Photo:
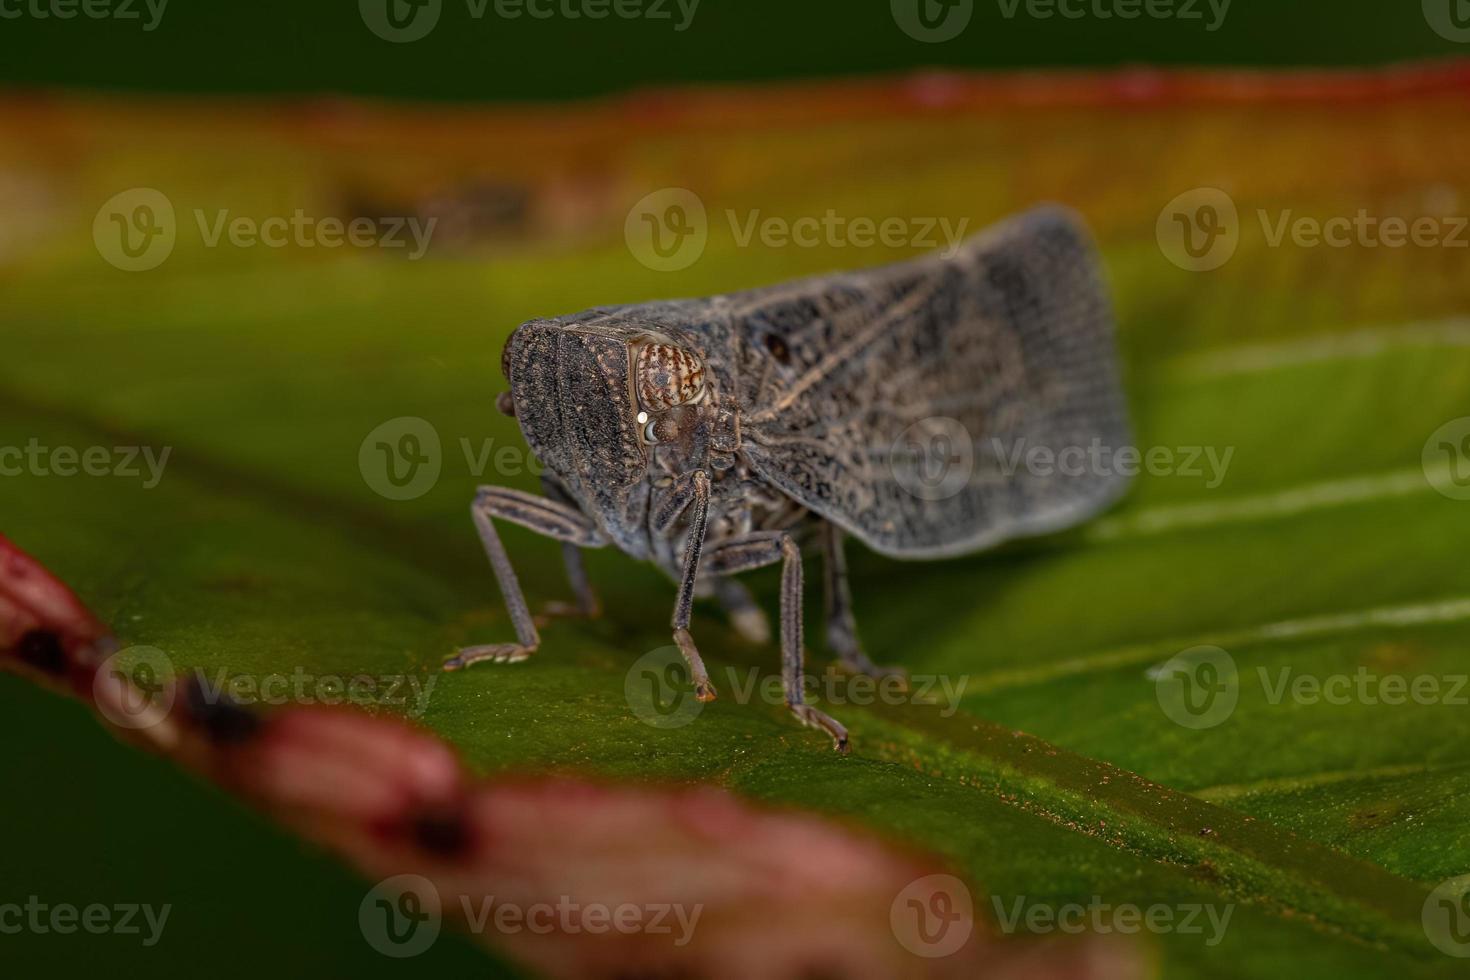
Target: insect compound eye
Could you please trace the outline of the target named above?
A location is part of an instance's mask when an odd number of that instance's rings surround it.
[[[645,412],[640,412],[638,418],[643,427],[642,432],[644,440],[650,444],[656,444],[673,440],[678,437],[678,424],[671,418],[651,419]]]
[[[704,366],[698,357],[678,347],[655,343],[643,345],[638,351],[635,372],[637,392],[640,402],[645,408],[656,411],[698,402],[706,395],[706,378]]]

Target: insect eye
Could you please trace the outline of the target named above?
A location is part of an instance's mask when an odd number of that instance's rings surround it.
[[[639,412],[637,418],[644,441],[650,444],[656,444],[670,441],[678,437],[679,431],[677,422],[669,418],[652,419],[647,412]]]
[[[705,369],[701,360],[692,353],[670,345],[651,343],[638,348],[635,374],[638,398],[644,407],[655,411],[700,402],[707,393]]]

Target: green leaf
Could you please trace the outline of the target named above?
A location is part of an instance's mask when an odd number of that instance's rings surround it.
[[[576,772],[628,780],[697,781],[839,817],[947,857],[984,888],[975,905],[988,919],[1015,905],[1234,906],[1224,938],[1170,931],[1154,936],[1166,976],[1452,976],[1461,966],[1429,943],[1420,916],[1433,886],[1470,869],[1470,774],[1461,758],[1470,715],[1455,703],[1328,703],[1270,696],[1286,675],[1462,675],[1470,604],[1470,505],[1435,492],[1420,465],[1429,434],[1462,413],[1470,365],[1462,258],[1445,250],[1270,249],[1251,225],[1255,208],[1349,215],[1366,199],[1387,214],[1421,188],[1463,183],[1448,151],[1428,157],[1396,143],[1352,173],[1321,172],[1316,161],[1353,152],[1361,118],[1196,108],[1156,110],[1091,128],[1065,107],[1025,117],[976,110],[965,128],[934,117],[856,127],[817,123],[824,166],[795,172],[758,165],[814,146],[810,131],[673,132],[657,161],[615,148],[635,187],[697,186],[714,220],[708,253],[685,273],[655,274],[636,263],[618,239],[625,208],[644,193],[611,194],[573,242],[549,232],[411,263],[393,255],[205,248],[187,226],[194,208],[263,215],[301,205],[332,214],[346,154],[244,121],[226,126],[218,148],[195,143],[167,114],[142,117],[137,153],[107,149],[56,212],[57,226],[4,286],[7,326],[0,368],[0,446],[170,447],[162,479],[27,474],[4,480],[10,535],[69,581],[126,642],[161,648],[181,672],[263,678],[410,677],[424,699],[374,708],[418,717],[483,773]],[[590,556],[608,616],[593,623],[554,622],[529,662],[440,675],[437,664],[458,645],[510,639],[511,630],[467,515],[477,476],[465,454],[514,446],[511,470],[482,480],[535,489],[514,424],[494,412],[500,345],[518,321],[607,302],[723,291],[819,270],[898,258],[884,249],[739,249],[722,214],[969,215],[979,224],[1045,196],[1065,197],[1093,219],[1113,273],[1140,446],[1232,451],[1218,487],[1203,473],[1144,474],[1123,506],[1091,527],[951,562],[907,566],[856,554],[854,590],[872,656],[965,686],[958,714],[931,705],[829,706],[854,732],[850,759],[761,699],[739,705],[730,685],[686,727],[642,723],[624,693],[633,664],[667,643],[672,587],[656,571],[609,552]],[[164,189],[182,217],[178,250],[160,269],[128,275],[102,265],[77,214],[138,182]],[[1245,218],[1240,254],[1215,273],[1186,273],[1167,262],[1152,239],[1157,212],[1181,189],[1228,183]],[[374,492],[358,463],[364,437],[398,416],[427,419],[442,442],[442,475],[421,498],[394,502]],[[1238,670],[1238,705],[1218,726],[1195,729],[1171,721],[1150,670],[1202,644],[1224,649]],[[718,680],[772,674],[777,654],[742,643],[713,608],[700,607],[693,630]],[[557,545],[511,529],[504,538],[533,605],[566,597]],[[360,165],[387,187],[397,167],[446,174],[450,165],[397,145]],[[1120,153],[1154,154],[1158,185],[1110,187],[1099,177]],[[1426,100],[1402,100],[1404,127],[1459,143]],[[497,132],[553,141],[546,124],[497,117]],[[1218,148],[1250,145],[1259,158],[1221,163]],[[776,579],[752,577],[769,606]]]

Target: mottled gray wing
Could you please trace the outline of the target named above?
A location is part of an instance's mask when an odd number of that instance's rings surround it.
[[[886,268],[817,278],[724,298],[736,358],[745,454],[764,479],[879,552],[898,558],[929,558],[969,552],[1009,538],[1053,531],[1083,520],[1111,502],[1127,483],[1113,454],[1130,440],[1116,356],[1111,311],[1097,256],[1078,217],[1050,206],[1026,213],[974,238],[952,257],[937,256]]]

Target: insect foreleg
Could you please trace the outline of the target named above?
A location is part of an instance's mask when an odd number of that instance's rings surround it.
[[[782,531],[766,531],[731,540],[712,550],[709,556],[708,571],[715,574],[728,575],[782,562],[780,614],[780,630],[783,687],[787,704],[794,716],[805,725],[825,731],[833,740],[834,748],[843,753],[849,751],[847,730],[831,717],[804,702],[802,679],[804,663],[802,606],[803,572],[800,549],[789,533]]]
[[[864,651],[857,633],[845,556],[845,533],[835,525],[824,520],[821,531],[824,554],[824,587],[826,622],[828,644],[838,655],[843,666],[852,672],[874,677],[895,676],[906,677],[906,672],[900,668],[880,667],[874,664]]]
[[[669,500],[662,505],[658,514],[658,522],[666,531],[685,510],[692,513],[687,532],[681,579],[671,624],[675,641],[688,664],[696,696],[701,702],[714,700],[717,694],[688,628],[692,612],[695,588],[708,520],[709,488],[708,476],[702,471],[697,471],[676,484]]]
[[[578,510],[555,501],[513,489],[486,486],[479,489],[471,509],[472,515],[516,632],[518,643],[477,646],[462,649],[445,661],[444,670],[456,670],[483,660],[514,662],[525,659],[539,647],[539,636],[514,570],[494,527],[494,518],[502,519],[563,542],[581,547],[599,547],[606,543],[596,525]]]

